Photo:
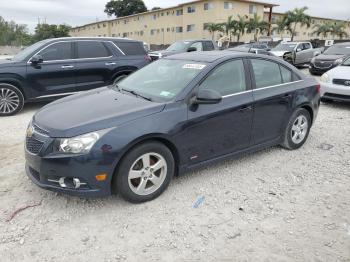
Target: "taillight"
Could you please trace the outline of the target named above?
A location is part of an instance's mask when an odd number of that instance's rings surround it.
[[[144,59],[145,57],[145,61],[146,60],[151,62],[152,60],[152,59],[149,55],[145,55]]]
[[[316,84],[316,89],[317,93],[320,93],[321,85],[319,83],[317,86]]]

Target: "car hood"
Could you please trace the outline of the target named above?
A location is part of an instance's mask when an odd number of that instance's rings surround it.
[[[112,127],[116,127],[130,121],[160,112],[164,109],[164,104],[152,102],[130,95],[121,93],[108,87],[103,87],[61,99],[49,104],[36,113],[32,121],[41,128],[49,132],[50,137],[72,137],[93,131],[100,130]]]
[[[328,71],[327,73],[333,80],[333,78],[344,79],[350,79],[350,66],[342,66],[340,65]]]
[[[282,57],[284,54],[288,52],[289,51],[275,51],[271,50],[270,52],[276,56]]]
[[[159,50],[161,51],[151,52],[150,51],[149,55],[160,55],[160,54],[164,57],[169,56],[175,54],[181,53],[185,51],[175,51],[163,50]]]
[[[318,55],[316,58],[315,56],[315,61],[334,61],[340,58],[346,57],[344,56],[346,55],[333,55],[322,54]]]

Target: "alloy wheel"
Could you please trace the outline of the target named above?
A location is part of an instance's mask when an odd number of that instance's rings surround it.
[[[129,187],[135,194],[140,195],[148,195],[153,193],[160,188],[164,181],[166,177],[167,171],[167,164],[165,158],[159,154],[151,152],[152,153],[146,153],[139,157],[132,165],[129,171],[128,178]]]
[[[6,88],[1,88],[0,91],[0,113],[7,114],[9,114],[17,110],[20,104],[20,99],[17,93],[14,91],[10,89]]]
[[[308,122],[307,118],[303,115],[299,115],[295,120],[292,126],[291,132],[291,136],[292,140],[295,144],[298,144],[302,142],[307,134],[308,130]]]

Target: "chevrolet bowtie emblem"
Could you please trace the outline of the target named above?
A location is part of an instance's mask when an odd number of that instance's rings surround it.
[[[34,129],[33,126],[31,126],[27,128],[26,135],[28,137],[32,137],[33,133],[34,133]]]

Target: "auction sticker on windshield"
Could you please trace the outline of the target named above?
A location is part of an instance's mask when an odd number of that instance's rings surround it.
[[[186,64],[181,68],[186,69],[192,69],[201,70],[207,65],[199,64]]]

